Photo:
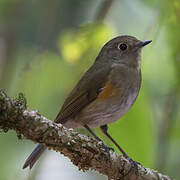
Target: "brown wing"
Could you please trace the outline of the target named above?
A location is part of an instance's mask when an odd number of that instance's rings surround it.
[[[100,64],[96,63],[95,67],[94,65],[86,72],[82,78],[75,87],[65,101],[59,113],[56,118],[55,122],[58,123],[64,123],[69,119],[73,117],[87,105],[91,102],[97,98],[98,94],[98,90],[104,87],[106,80],[110,71],[110,66],[107,64],[102,67],[101,68],[102,64]]]

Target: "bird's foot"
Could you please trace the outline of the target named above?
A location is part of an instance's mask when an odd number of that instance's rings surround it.
[[[111,163],[110,152],[111,151],[115,152],[113,151],[115,150],[111,147],[106,146],[102,141],[102,146],[105,151],[108,155],[108,158]]]
[[[142,166],[141,165],[140,163],[135,161],[128,156],[124,158],[128,159],[129,163],[130,161],[131,167],[135,169],[135,173],[138,177],[139,176],[138,167],[138,165]]]
[[[106,146],[107,145],[102,144],[102,147],[107,151],[113,151],[114,153],[114,148]]]

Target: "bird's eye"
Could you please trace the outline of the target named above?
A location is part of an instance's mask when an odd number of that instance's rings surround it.
[[[123,51],[127,49],[127,45],[123,43],[118,45],[118,49],[121,49]]]

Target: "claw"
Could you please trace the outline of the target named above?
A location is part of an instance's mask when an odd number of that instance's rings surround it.
[[[114,148],[110,147],[109,146],[109,150],[113,152],[115,152]]]
[[[111,163],[110,151],[113,151],[114,153],[114,149],[105,145],[104,144],[103,142],[102,145],[102,146],[105,151],[108,155],[108,158]]]
[[[135,173],[138,177],[139,176],[138,167],[138,165],[142,165],[140,163],[135,161],[128,157],[127,158],[131,164],[132,168],[135,168]]]
[[[102,144],[103,148],[108,151],[113,151],[114,153],[114,148],[106,146],[107,145]]]

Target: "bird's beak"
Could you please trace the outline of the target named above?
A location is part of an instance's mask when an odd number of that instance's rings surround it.
[[[138,44],[138,47],[143,47],[152,42],[152,40],[146,40],[148,41],[143,41]]]

